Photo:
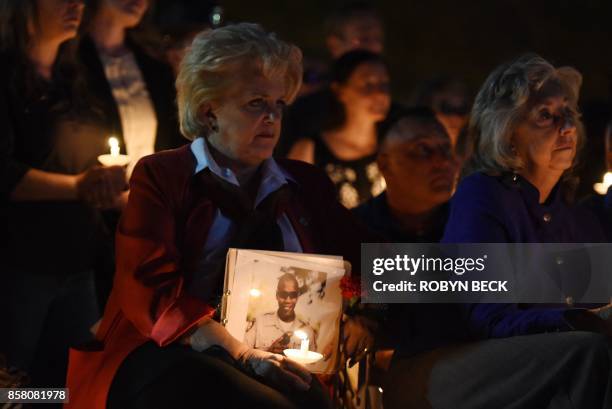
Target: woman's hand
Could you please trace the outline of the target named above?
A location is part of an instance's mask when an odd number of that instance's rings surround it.
[[[590,310],[590,311],[596,314],[601,318],[608,321],[612,320],[612,303],[602,307]]]
[[[98,208],[105,209],[117,207],[120,202],[122,193],[125,189],[126,185],[126,177],[125,168],[118,166],[113,166],[109,167],[94,167],[78,175],[76,185],[78,197],[83,200]]]
[[[277,354],[251,348],[247,348],[237,360],[261,377],[272,386],[283,391],[290,392],[295,390],[304,391],[309,389],[312,376],[306,368],[282,355]]]
[[[211,319],[207,319],[193,332],[179,341],[184,344],[189,345],[195,350],[201,352],[215,345],[222,347],[237,361],[261,377],[272,386],[284,391],[301,390],[309,390],[312,377],[308,370],[301,365],[280,355],[252,348],[234,338],[222,325]]]
[[[376,324],[367,318],[360,316],[354,316],[348,317],[344,320],[343,334],[344,338],[344,349],[345,353],[350,359],[349,366],[352,366],[363,358],[369,349],[371,349],[374,343],[373,330]]]
[[[565,318],[575,330],[594,332],[606,335],[607,337],[612,338],[612,317],[609,316],[610,312],[611,304],[604,307],[590,310],[570,310],[565,313]],[[602,317],[607,314],[606,320]]]

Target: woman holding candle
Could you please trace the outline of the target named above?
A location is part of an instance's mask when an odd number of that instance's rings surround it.
[[[301,51],[252,24],[235,24],[198,35],[183,61],[177,81],[179,113],[182,133],[192,141],[190,145],[146,157],[137,164],[131,179],[129,200],[118,227],[116,280],[97,336],[100,346],[96,352],[73,351],[68,378],[71,391],[70,407],[123,408],[194,407],[198,405],[231,408],[326,408],[330,404],[320,386],[305,368],[277,354],[253,349],[233,337],[214,319],[223,287],[225,256],[229,247],[340,254],[358,264],[360,239],[366,236],[357,229],[349,213],[335,199],[335,191],[324,174],[301,162],[273,160],[272,153],[278,140],[283,108],[294,99],[301,82]]]
[[[97,0],[88,2],[85,29],[86,34],[80,42],[79,56],[86,67],[91,91],[100,102],[107,116],[107,125],[111,134],[118,138],[123,152],[129,155],[131,161],[128,174],[139,159],[156,151],[178,147],[186,142],[179,130],[175,101],[174,76],[170,67],[149,55],[135,38],[149,6],[149,0]]]
[[[439,317],[437,339],[424,333],[408,350],[396,355],[389,375],[393,381],[385,390],[385,408],[415,407],[464,408],[484,407],[507,408],[559,407],[608,408],[612,398],[612,373],[610,341],[612,337],[611,305],[589,310],[562,305],[555,306],[532,304],[483,304],[451,306]],[[556,68],[537,55],[529,54],[497,68],[487,79],[478,94],[472,111],[469,131],[474,141],[474,154],[471,161],[472,173],[461,181],[451,203],[451,209],[443,240],[447,243],[592,243],[606,240],[592,214],[584,213],[571,204],[572,172],[583,135],[577,106],[581,76],[575,69],[568,67]],[[430,317],[415,316],[412,328],[424,328]],[[457,382],[456,374],[461,374],[463,382]]]
[[[74,61],[74,45],[69,41],[76,36],[83,9],[82,1],[40,0],[15,1],[1,0],[0,5],[0,46],[2,55],[0,66],[0,183],[2,195],[1,222],[5,229],[2,251],[3,274],[0,280],[0,310],[3,314],[0,351],[6,354],[9,364],[30,371],[33,386],[58,386],[64,383],[68,347],[90,339],[89,328],[98,318],[92,274],[100,254],[100,239],[103,233],[97,208],[114,206],[125,185],[125,171],[119,167],[91,167],[106,149],[97,129],[96,116],[79,81],[79,72]]]

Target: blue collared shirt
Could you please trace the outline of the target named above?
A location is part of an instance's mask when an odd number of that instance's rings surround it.
[[[202,259],[200,261],[198,270],[203,272],[208,271],[224,261],[228,248],[229,243],[235,228],[234,223],[217,209],[204,247]],[[240,186],[235,174],[228,168],[223,168],[216,163],[209,150],[204,138],[199,137],[192,142],[190,148],[196,159],[195,175],[207,168],[217,176],[234,185]],[[274,192],[290,181],[294,181],[290,174],[280,167],[272,157],[262,163],[263,168],[262,179],[256,196],[255,207],[270,194]],[[277,221],[283,237],[284,250],[292,252],[303,252],[298,238],[286,214],[281,214]]]

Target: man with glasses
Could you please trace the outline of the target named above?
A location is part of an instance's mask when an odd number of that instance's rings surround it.
[[[282,354],[284,349],[291,348],[300,349],[301,339],[295,335],[295,331],[300,330],[306,334],[310,342],[310,350],[316,350],[316,334],[309,324],[297,317],[295,310],[299,295],[299,283],[293,274],[286,273],[279,278],[276,294],[276,298],[279,308],[275,311],[262,314],[255,319],[250,325],[245,335],[245,340],[246,344],[254,348],[265,350],[274,353]]]

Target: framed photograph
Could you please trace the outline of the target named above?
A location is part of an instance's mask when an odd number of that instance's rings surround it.
[[[341,257],[251,250],[230,249],[227,258],[225,281],[225,293],[222,314],[224,324],[230,333],[252,347],[281,354],[287,350],[315,352],[323,356],[317,361],[306,365],[313,373],[331,373],[336,370],[339,340],[339,329],[342,310],[342,300],[340,282],[345,273],[344,262]]]

